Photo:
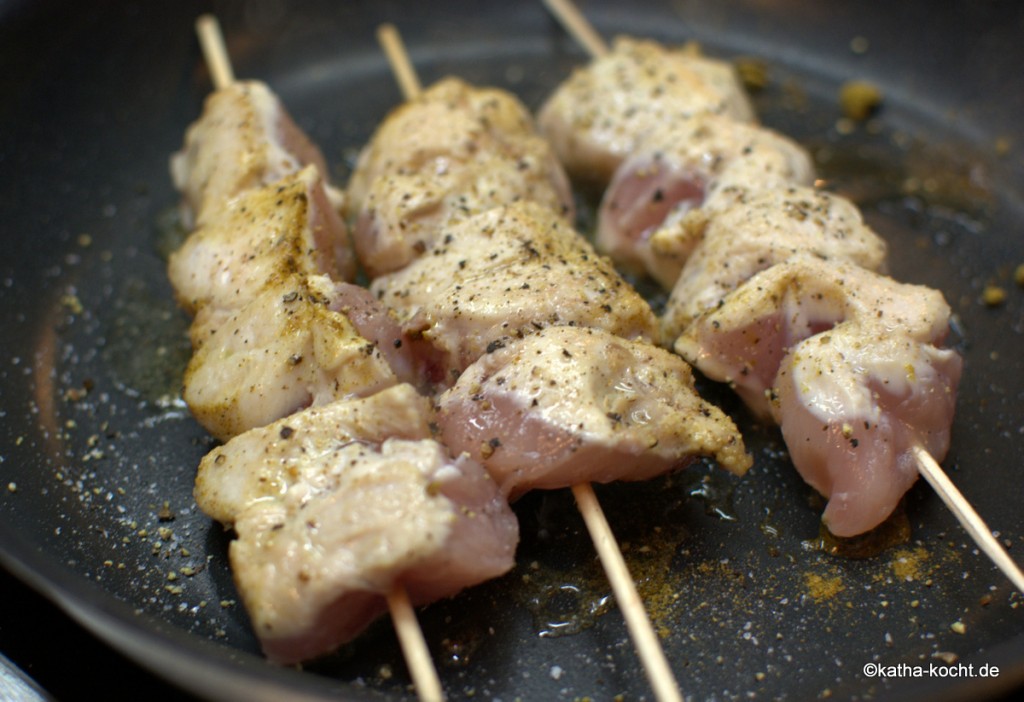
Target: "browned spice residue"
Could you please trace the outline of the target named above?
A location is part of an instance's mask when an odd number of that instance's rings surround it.
[[[839,101],[844,116],[855,121],[863,121],[872,115],[880,106],[883,100],[882,91],[875,85],[865,80],[853,80],[847,82],[841,87]]]
[[[907,582],[920,580],[927,577],[931,571],[930,562],[930,554],[921,546],[911,549],[902,549],[895,551],[889,564],[893,574],[898,580]]]
[[[750,91],[755,92],[764,89],[769,82],[768,67],[764,60],[752,57],[739,57],[734,61],[734,65],[739,76],[744,86]]]
[[[804,583],[808,594],[815,603],[819,603],[831,600],[846,588],[838,574],[824,575],[813,572],[804,572]]]
[[[671,562],[676,546],[675,542],[666,539],[659,535],[653,542],[631,553],[628,566],[637,584],[637,589],[660,638],[667,638],[671,632],[671,624],[674,619],[674,609],[679,599],[679,593],[684,587],[683,579],[672,570]]]
[[[1006,301],[1007,295],[1005,288],[995,285],[987,285],[983,291],[982,295],[982,299],[985,305],[989,307],[996,307],[1001,305]]]

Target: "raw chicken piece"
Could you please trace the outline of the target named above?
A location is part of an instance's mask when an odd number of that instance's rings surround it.
[[[696,209],[708,210],[728,207],[744,194],[812,183],[814,174],[808,154],[796,143],[770,130],[719,115],[700,114],[693,117],[657,126],[637,143],[636,148],[616,171],[602,199],[598,215],[597,248],[610,256],[619,264],[636,272],[647,273],[670,291],[695,242],[681,222],[686,214]]]
[[[414,604],[428,603],[507,572],[513,565],[519,529],[514,515],[483,467],[464,456],[452,461],[442,446],[429,438],[430,405],[409,386],[401,385],[366,399],[340,402],[310,409],[239,436],[202,459],[195,489],[197,503],[206,513],[236,530],[229,554],[235,582],[267,657],[288,665],[320,656],[353,638],[386,608],[385,596],[400,583]]]
[[[822,520],[836,536],[853,536],[870,530],[886,519],[918,476],[917,461],[911,448],[918,444],[939,461],[947,452],[963,359],[953,351],[903,334],[894,334],[881,323],[865,329],[853,327],[814,336],[795,346],[783,359],[776,380],[773,414],[779,425],[793,461],[806,482],[829,498]]]
[[[668,300],[662,319],[664,339],[673,340],[703,312],[717,306],[728,293],[755,274],[802,252],[811,253],[823,259],[846,261],[873,271],[884,271],[888,245],[865,224],[857,207],[843,197],[806,187],[791,187],[755,193],[742,193],[726,207],[694,212],[679,223],[678,228],[689,233],[679,236],[697,242]]]
[[[196,317],[192,334],[193,342],[199,344],[233,313],[255,298],[265,286],[297,274],[308,275],[326,274],[336,279],[350,279],[352,272],[346,230],[342,220],[327,202],[320,177],[315,168],[310,167],[270,185],[247,191],[218,211],[188,237],[183,245],[169,257],[168,273],[179,303]]]
[[[940,348],[948,332],[949,309],[939,292],[922,286],[906,285],[848,263],[826,261],[803,252],[754,276],[723,298],[722,304],[698,317],[675,343],[676,350],[710,378],[731,383],[752,409],[779,422],[796,468],[807,482],[831,499],[823,517],[832,531],[841,537],[861,533],[881,523],[917,476],[911,447],[919,442],[940,462],[946,453],[962,360],[953,350]]]
[[[627,339],[656,340],[657,322],[647,302],[621,278],[607,259],[598,255],[571,225],[552,211],[532,203],[519,203],[490,210],[445,230],[433,247],[403,270],[377,279],[370,288],[388,307],[395,310],[404,330],[412,336],[421,335],[445,356],[440,382],[450,382],[473,361],[515,339],[548,326],[572,325],[601,328]]]
[[[368,397],[343,400],[307,409],[265,426],[252,429],[215,448],[202,459],[197,474],[194,490],[198,505],[211,518],[230,526],[242,512],[256,502],[281,498],[294,485],[311,485],[311,481],[329,479],[317,464],[305,459],[329,458],[331,451],[355,439],[378,447],[386,438],[421,439],[431,437],[432,406],[429,399],[421,395],[410,385],[399,384]],[[327,483],[318,483],[320,490]]]
[[[573,327],[549,327],[481,357],[467,368],[454,386],[440,397],[437,421],[443,442],[454,452],[464,452],[481,461],[504,492],[514,498],[531,489],[555,489],[580,483],[646,479],[687,465],[698,456],[713,456],[723,467],[742,475],[751,464],[736,426],[719,409],[701,400],[694,389],[692,371],[680,357],[650,344],[624,340],[602,330]]]
[[[520,200],[533,200],[573,218],[573,200],[567,177],[548,144],[536,133],[530,112],[512,94],[495,88],[476,88],[456,78],[446,78],[391,113],[362,152],[348,188],[348,213],[355,222],[353,236],[358,258],[371,278],[401,269],[430,246],[441,228],[492,208]]]
[[[539,126],[572,178],[603,188],[624,159],[634,152],[640,141],[655,127],[703,113],[721,114],[742,122],[754,122],[754,114],[734,69],[727,63],[699,56],[690,51],[664,47],[652,41],[618,37],[609,53],[574,71],[545,102],[538,114]]]
[[[348,283],[333,283],[324,276],[295,276],[266,287],[260,295],[233,315],[195,351],[185,372],[183,397],[195,418],[214,436],[223,441],[252,428],[262,426],[310,405],[319,405],[343,398],[369,395],[402,381],[419,383],[419,372],[399,327],[367,290]]]
[[[187,129],[183,149],[171,156],[171,173],[174,184],[184,197],[184,210],[189,228],[200,225],[223,209],[228,202],[246,190],[262,187],[294,173],[307,165],[314,165],[324,179],[330,173],[319,150],[295,124],[272,91],[263,83],[255,81],[239,81],[210,94],[206,99],[202,116]],[[331,197],[339,206],[340,193],[328,188]]]

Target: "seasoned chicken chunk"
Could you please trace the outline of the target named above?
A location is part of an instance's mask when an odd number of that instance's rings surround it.
[[[236,535],[229,552],[235,582],[265,653],[273,661],[290,664],[322,656],[356,635],[386,608],[386,595],[401,584],[415,605],[431,602],[510,570],[519,533],[516,518],[483,467],[466,457],[452,460],[442,446],[429,438],[430,405],[410,387],[402,384],[371,397],[313,408],[241,435],[213,451],[201,463],[195,489],[197,503],[207,514],[234,528]]]
[[[941,348],[949,327],[950,310],[939,292],[922,286],[906,285],[848,263],[825,261],[812,254],[802,253],[757,274],[724,297],[720,305],[699,316],[676,342],[675,349],[710,378],[731,383],[752,409],[779,422],[795,466],[805,480],[830,499],[823,518],[833,533],[844,537],[872,529],[888,515],[917,476],[912,447],[920,443],[939,461],[945,456],[962,360],[953,350]]]
[[[633,153],[641,140],[656,127],[703,113],[721,114],[742,122],[754,122],[752,109],[734,69],[725,62],[703,57],[689,51],[665,47],[653,41],[618,36],[609,53],[576,70],[548,99],[538,112],[538,124],[572,178],[603,189],[623,160]]]
[[[245,192],[211,217],[188,237],[182,246],[169,257],[168,273],[179,303],[195,317],[192,339],[198,345],[233,313],[251,301],[272,281],[290,278],[293,274],[309,275],[326,274],[335,279],[348,280],[353,275],[345,225],[327,201],[318,172],[310,167],[272,184]]]
[[[420,373],[398,325],[366,289],[347,283],[334,283],[324,276],[303,277],[297,275],[265,288],[263,292],[229,318],[192,356],[184,376],[183,398],[197,421],[219,440],[226,440],[249,429],[262,426],[310,405],[321,405],[341,398],[368,396],[402,381],[419,384]]]
[[[596,254],[588,243],[564,219],[548,209],[532,203],[520,203],[488,211],[447,229],[426,253],[400,272],[377,278],[370,288],[387,306],[395,310],[405,332],[421,336],[442,352],[444,365],[437,377],[443,386],[476,359],[515,339],[548,326],[571,325],[601,328],[627,339],[656,340],[657,322],[647,302],[621,278],[607,259]]]
[[[883,271],[886,265],[887,244],[865,224],[857,207],[844,197],[805,187],[790,187],[755,193],[742,193],[726,207],[695,212],[678,223],[679,238],[696,242],[672,291],[662,317],[663,332],[667,340],[675,339],[701,313],[718,305],[728,293],[755,274],[802,252],[837,261],[847,261],[871,271]]]
[[[811,185],[815,173],[807,152],[794,142],[770,130],[719,115],[701,114],[658,126],[645,136],[617,170],[602,199],[598,213],[597,248],[609,255],[621,266],[651,276],[670,291],[694,243],[681,223],[687,213],[696,210],[713,210],[728,207],[744,194],[778,189],[793,185]]]
[[[513,94],[494,88],[476,88],[456,78],[446,78],[393,111],[380,126],[362,152],[348,187],[348,213],[354,222],[353,235],[358,258],[371,278],[401,269],[430,246],[441,228],[492,208],[521,200],[530,200],[546,205],[572,219],[574,210],[568,179],[548,144],[535,131],[532,115]]]
[[[188,226],[200,225],[224,208],[231,200],[247,190],[262,187],[301,170],[304,166],[314,165],[324,180],[330,173],[320,151],[296,125],[274,93],[263,83],[255,81],[238,81],[207,96],[202,114],[187,130],[183,149],[171,156],[171,175],[176,187],[183,195]],[[340,204],[340,193],[328,187],[328,192],[336,207]]]
[[[807,483],[829,499],[822,519],[833,534],[851,537],[874,528],[888,517],[919,474],[913,446],[920,446],[939,461],[946,455],[963,361],[955,352],[904,334],[894,334],[884,323],[861,329],[847,328],[809,338],[793,347],[782,361],[775,382],[773,410],[794,463]]]
[[[730,471],[742,475],[751,463],[735,425],[719,409],[703,401],[695,392],[691,368],[678,356],[647,343],[624,340],[602,330],[577,327],[549,327],[485,355],[465,369],[455,385],[438,399],[438,423],[442,440],[455,452],[464,452],[481,461],[506,494],[514,498],[533,488],[552,489],[588,482],[647,479],[687,465],[698,456],[711,456]]]

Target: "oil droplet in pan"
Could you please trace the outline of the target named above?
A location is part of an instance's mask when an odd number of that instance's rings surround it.
[[[733,522],[738,520],[733,504],[733,496],[734,486],[725,475],[717,471],[705,474],[693,473],[684,473],[684,486],[687,496],[700,499],[703,503],[707,514],[715,516],[724,521]]]
[[[802,542],[803,548],[808,551],[821,551],[830,555],[853,559],[871,558],[895,546],[907,543],[910,539],[911,531],[909,519],[906,513],[903,500],[890,517],[876,528],[863,534],[851,537],[839,537],[831,533],[824,523],[821,524],[818,537]]]
[[[576,634],[595,625],[598,617],[608,612],[612,605],[612,596],[608,593],[602,593],[570,583],[544,583],[528,601],[529,608],[534,618],[535,626],[539,635],[544,638],[552,638]]]

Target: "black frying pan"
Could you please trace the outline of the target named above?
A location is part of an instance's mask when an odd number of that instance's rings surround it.
[[[234,591],[224,555],[230,536],[196,510],[190,493],[195,465],[212,444],[184,410],[176,393],[187,354],[186,319],[172,304],[163,258],[174,232],[168,221],[176,200],[165,165],[210,88],[192,29],[194,17],[211,8],[220,15],[238,76],[266,79],[323,149],[342,183],[356,151],[400,96],[372,35],[381,20],[398,24],[424,83],[449,73],[515,90],[532,108],[584,57],[537,3],[471,2],[229,3],[78,3],[0,2],[0,207],[3,237],[0,468],[0,552],[4,566],[98,637],[190,693],[222,699],[380,699],[407,696],[408,676],[386,619],[341,651],[298,672],[265,664]],[[763,120],[812,148],[831,187],[857,198],[870,222],[890,240],[895,277],[943,289],[955,312],[966,368],[947,469],[1014,554],[1023,548],[1020,435],[1024,424],[1024,364],[1021,359],[1024,293],[1011,278],[1024,257],[1024,133],[1018,117],[1024,112],[1024,7],[1012,2],[693,1],[687,2],[584,2],[581,7],[607,37],[619,31],[678,42],[695,38],[712,54],[764,58],[771,82],[756,98]],[[910,491],[887,548],[867,543],[871,558],[836,557],[818,539],[819,499],[794,475],[776,429],[756,425],[731,395],[709,383],[705,391],[736,417],[755,456],[755,468],[740,482],[706,466],[651,483],[611,485],[598,490],[684,691],[695,698],[979,698],[1024,685],[1024,613],[1008,582],[976,550],[923,482]],[[420,612],[424,631],[451,699],[650,699],[640,667],[568,493],[530,494],[516,505],[524,533],[515,572]],[[838,128],[837,87],[850,76],[875,80],[887,98],[876,120],[851,132]],[[866,677],[864,664],[922,664],[998,665],[998,678]],[[1008,292],[1005,304],[988,308],[979,298],[993,282]],[[58,676],[51,681],[67,697],[82,691]],[[14,619],[15,602],[3,601],[0,624]],[[866,54],[850,49],[855,36],[868,39]],[[79,655],[106,661],[87,645]]]

